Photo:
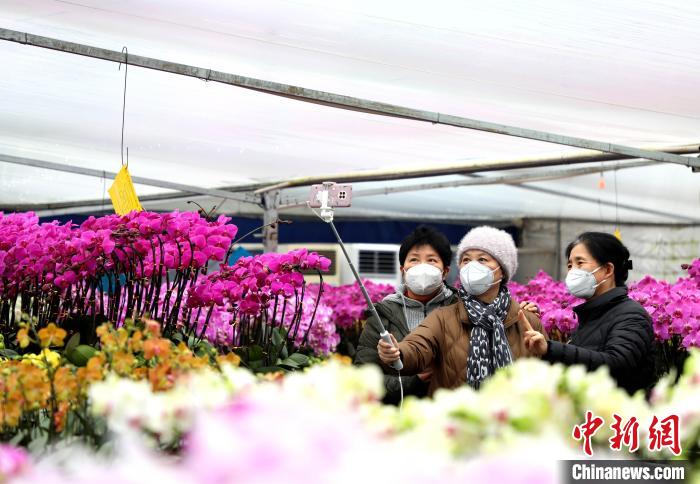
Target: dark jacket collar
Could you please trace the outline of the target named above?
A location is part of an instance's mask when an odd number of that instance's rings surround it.
[[[626,286],[620,286],[614,288],[599,296],[574,307],[573,310],[577,315],[580,322],[584,322],[595,318],[607,311],[611,307],[617,304],[627,298],[628,290]]]

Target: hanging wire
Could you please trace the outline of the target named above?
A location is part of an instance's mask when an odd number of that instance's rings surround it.
[[[102,176],[103,185],[102,200],[102,204],[101,209],[103,213],[105,210],[106,189],[106,173],[103,169]]]
[[[123,101],[122,117],[121,140],[121,163],[124,167],[124,141],[125,119],[125,111],[126,99],[127,85],[128,63],[128,50],[126,46],[123,46],[122,53],[124,54],[125,74],[124,78]],[[128,147],[127,149],[127,160],[126,165],[128,169]],[[119,64],[119,71],[121,68],[121,61]]]

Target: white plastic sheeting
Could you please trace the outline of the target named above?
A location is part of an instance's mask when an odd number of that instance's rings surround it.
[[[131,0],[1,0],[0,27],[118,50],[127,45],[130,53],[395,104],[633,146],[698,143],[700,139],[700,30],[700,3],[686,1],[561,2],[557,0],[476,2],[463,0],[426,2],[370,1],[277,1],[233,2],[182,0],[141,1]],[[328,108],[213,83],[132,67],[128,72],[126,135],[132,174],[211,188],[294,177],[375,169],[400,169],[470,159],[509,158],[566,151],[565,147],[473,131]],[[115,64],[7,42],[0,42],[0,153],[113,171],[119,168],[123,73]],[[505,186],[486,186],[436,190],[360,198],[342,215],[432,217],[447,219],[510,219],[540,217],[675,223],[678,219]],[[605,174],[606,189],[599,189],[599,174],[534,185],[570,193],[700,219],[700,176],[681,166],[660,165],[622,171]],[[0,206],[102,199],[111,181],[0,163]],[[157,210],[185,206],[181,200],[144,204]],[[250,212],[257,209],[227,201],[223,211]],[[284,197],[304,199],[307,189],[294,189]],[[157,188],[137,186],[140,195],[165,192]],[[356,188],[408,182],[357,183]],[[220,200],[196,198],[206,206]]]
[[[634,266],[629,275],[629,281],[636,281],[648,275],[674,283],[679,277],[687,277],[687,271],[681,268],[683,264],[687,264],[700,255],[700,227],[666,227],[662,230],[650,230],[645,226],[621,225],[620,229],[623,242],[630,251]],[[530,261],[530,266],[520,270],[518,275],[521,280],[526,280],[542,269],[556,277],[565,275],[567,271],[565,256],[566,246],[580,234],[587,231],[595,231],[612,232],[615,228],[613,224],[594,223],[562,222],[559,227],[561,243],[557,249],[557,223],[553,221],[545,221],[531,220],[523,226],[523,246],[540,249],[552,257],[533,257]],[[523,251],[519,259],[523,262]]]

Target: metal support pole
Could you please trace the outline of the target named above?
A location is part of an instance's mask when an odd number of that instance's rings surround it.
[[[661,162],[674,163],[692,167],[700,167],[700,160],[657,151],[646,150],[618,144],[610,143],[490,122],[374,101],[258,79],[131,54],[127,57],[120,52],[7,29],[0,29],[0,39],[114,62],[121,63],[222,83],[331,107],[450,126],[465,128],[552,143],[617,154],[626,157],[647,159]],[[266,188],[268,191],[289,185],[281,184]]]
[[[265,226],[263,230],[263,238],[264,252],[277,252],[278,246],[279,228],[279,224],[272,224],[278,219],[279,191],[273,191],[262,194],[264,211],[263,216],[263,223]]]
[[[353,198],[370,196],[389,195],[389,194],[423,190],[472,186],[480,186],[494,184],[504,184],[519,188],[607,206],[612,206],[642,213],[656,215],[681,220],[685,222],[698,223],[700,219],[630,204],[621,204],[602,200],[598,198],[572,194],[568,192],[526,185],[525,182],[532,182],[565,178],[574,176],[578,176],[605,171],[648,166],[654,162],[638,161],[615,166],[552,170],[545,173],[503,175],[487,177],[470,173],[469,179],[447,182],[429,183],[353,191]],[[304,206],[306,202],[289,201],[291,202],[278,206],[278,210],[286,210]]]
[[[353,197],[384,195],[412,191],[420,191],[444,188],[455,188],[467,186],[497,184],[516,185],[524,183],[547,181],[586,175],[606,171],[651,166],[656,162],[644,161],[638,161],[620,165],[612,166],[551,170],[546,172],[525,174],[521,173],[468,179],[444,182],[424,183],[412,185],[393,186],[375,189],[357,190],[353,192]]]
[[[356,172],[317,175],[292,179],[272,184],[262,188],[253,188],[257,194],[267,190],[303,186],[308,186],[332,179],[339,183],[404,179],[459,174],[465,175],[487,171],[505,171],[509,170],[548,167],[552,166],[581,164],[595,162],[617,161],[636,157],[607,153],[594,150],[580,150],[572,152],[541,156],[533,156],[507,159],[471,160],[467,162],[406,169],[394,168],[387,170],[368,170]],[[651,150],[678,155],[699,153],[700,148],[697,143],[687,145],[663,146],[644,147],[645,150]],[[695,158],[686,158],[691,161]],[[648,161],[646,163],[656,163]]]
[[[351,173],[327,175],[317,178],[319,182],[329,179],[348,182],[373,181],[426,177],[449,174],[468,174],[480,171],[493,171],[574,164],[625,159],[618,155],[588,150],[580,150],[570,153],[546,156],[472,161],[445,165],[433,165],[415,169],[401,169],[378,171],[366,171]],[[99,199],[62,202],[44,204],[22,204],[22,210],[60,210],[67,208],[100,207],[103,201]],[[191,199],[200,196],[208,196],[188,191],[177,191],[177,192],[140,197],[141,202],[163,202],[181,199]],[[644,148],[679,154],[692,154],[700,151],[698,143],[691,145],[677,145],[647,146]],[[271,182],[219,187],[216,189],[233,193],[252,191],[269,186]],[[48,161],[25,159],[21,164],[52,169],[47,167]],[[240,202],[260,205],[260,197],[251,195],[241,195],[244,199],[235,199]],[[288,180],[289,186],[300,186],[308,184],[314,177]],[[85,169],[63,164],[59,170],[86,174]],[[604,166],[600,171],[615,169]],[[53,162],[54,167],[61,165]],[[358,196],[357,190],[353,196]],[[159,184],[164,182],[158,180]]]
[[[556,224],[556,233],[555,266],[555,276],[556,280],[561,280],[562,264],[562,253],[563,255],[562,246],[562,234],[561,219],[557,219]]]
[[[72,173],[92,177],[113,179],[117,174],[113,172],[87,168],[71,165],[3,154],[0,153],[0,162],[3,162],[25,166],[57,171]],[[224,190],[216,189],[203,188],[195,186],[136,176],[132,176],[132,181],[136,184],[138,184],[210,196],[232,200],[245,203],[257,204],[257,202],[240,195],[233,194]]]
[[[520,185],[514,185],[514,188],[548,194],[573,200],[577,200],[602,205],[609,206],[641,213],[653,215],[669,219],[673,219],[693,224],[700,224],[700,218],[691,216],[644,207],[634,204],[629,204],[617,203],[613,201],[606,201],[599,198],[574,194],[564,190],[558,190],[522,184]]]

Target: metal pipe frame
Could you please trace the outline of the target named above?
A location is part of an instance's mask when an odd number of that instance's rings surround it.
[[[3,162],[25,166],[70,173],[99,178],[112,178],[116,177],[117,173],[65,164],[23,157],[19,157],[0,153],[0,162]],[[195,186],[136,176],[131,176],[133,183],[138,184],[168,189],[183,192],[199,194],[233,200],[243,203],[248,203],[259,204],[259,203],[243,196],[238,196],[225,190],[204,188]]]
[[[386,195],[397,193],[469,186],[479,186],[495,184],[505,184],[519,188],[607,206],[612,206],[642,213],[667,217],[689,223],[700,223],[700,219],[663,211],[633,205],[617,203],[557,190],[526,185],[523,183],[558,179],[623,169],[650,166],[656,162],[644,161],[636,161],[613,166],[594,167],[554,170],[546,173],[524,174],[516,174],[485,177],[474,174],[468,175],[474,178],[469,179],[445,182],[425,183],[395,187],[390,187],[353,191],[353,198],[361,197]],[[280,205],[277,210],[287,210],[304,206],[307,202],[293,202]]]
[[[524,128],[401,106],[279,83],[198,67],[110,50],[88,45],[6,29],[0,29],[0,39],[13,42],[120,63],[226,84],[312,103],[343,109],[469,129],[575,147],[618,155],[622,157],[639,158],[700,168],[700,160],[665,152],[643,149],[612,143]],[[257,190],[260,192],[293,186],[286,181]]]
[[[0,29],[0,40],[4,40],[69,53],[227,84],[266,93],[342,109],[445,125],[582,148],[592,151],[585,153],[558,156],[548,164],[568,164],[613,159],[637,158],[687,166],[695,171],[700,169],[700,160],[658,150],[639,148],[479,120],[374,101],[258,79],[136,55],[31,34],[7,29]],[[517,162],[473,162],[445,167],[403,171],[397,174],[396,170],[334,175],[330,177],[338,181],[362,181],[405,178],[517,168],[548,165],[540,161],[530,159]],[[135,182],[159,187],[234,200],[245,203],[259,203],[232,197],[228,190],[208,189],[142,178]],[[260,194],[287,187],[307,185],[326,180],[328,176],[289,180],[257,188],[255,193]],[[18,163],[48,169],[58,169],[47,161],[39,164]],[[91,170],[98,173],[79,173],[104,178],[108,172]],[[61,171],[79,172],[68,169],[89,170],[63,165]],[[236,191],[249,191],[252,185],[235,187]],[[540,189],[536,187],[522,187],[556,194],[554,190]],[[675,216],[682,219],[696,221],[687,217]],[[8,161],[7,155],[3,155],[3,161]]]

